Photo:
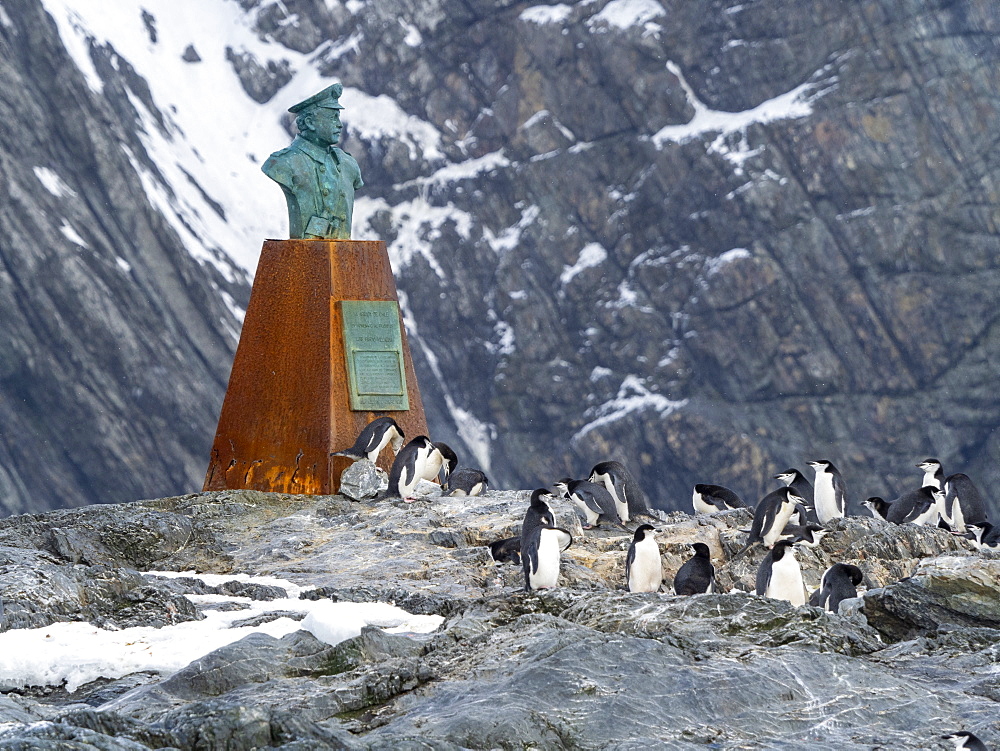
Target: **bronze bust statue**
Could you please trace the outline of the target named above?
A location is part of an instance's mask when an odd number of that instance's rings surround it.
[[[350,239],[355,189],[364,186],[357,161],[347,152],[334,146],[339,142],[342,129],[339,98],[344,87],[337,82],[288,109],[297,116],[296,123],[299,133],[288,147],[273,153],[262,166],[262,171],[281,186],[286,198],[289,220],[289,237],[293,239]]]

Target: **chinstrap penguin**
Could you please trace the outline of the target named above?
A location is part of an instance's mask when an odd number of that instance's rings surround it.
[[[561,552],[572,544],[572,537],[567,530],[555,527],[554,516],[546,501],[553,497],[550,491],[544,488],[533,491],[523,522],[520,536],[521,544],[520,551],[525,583],[525,591],[556,587],[560,568]]]
[[[888,509],[885,513],[885,518],[888,522],[898,524],[912,523],[918,525],[935,525],[938,517],[938,502],[944,498],[944,491],[934,486],[925,486],[917,490],[911,491],[890,502]]]
[[[1000,528],[987,521],[969,523],[967,526],[974,536],[973,543],[979,549],[1000,550]]]
[[[442,482],[446,482],[451,472],[458,465],[458,458],[454,451],[444,443],[433,441],[431,450],[425,463],[421,478],[430,482],[438,480],[439,474],[444,476]]]
[[[402,498],[408,502],[414,500],[413,494],[420,481],[424,478],[426,465],[429,457],[434,449],[432,442],[425,436],[418,436],[403,447],[397,455],[390,470],[388,486],[382,498]]]
[[[805,590],[800,567],[794,553],[793,543],[786,541],[778,541],[761,563],[758,569],[756,581],[756,594],[765,596],[769,598],[785,600],[797,607],[806,603]]]
[[[806,547],[817,547],[828,532],[822,525],[811,523],[803,525],[798,525],[786,524],[784,529],[781,534],[780,539],[785,539]]]
[[[795,491],[796,495],[803,499],[799,502],[803,508],[795,510],[797,518],[792,521],[797,524],[819,523],[814,504],[814,488],[807,478],[797,468],[790,468],[773,476]]]
[[[580,511],[584,519],[583,529],[589,529],[599,526],[601,521],[606,521],[617,526],[624,528],[618,513],[618,506],[609,492],[601,485],[585,480],[574,480],[570,478],[564,478],[559,481],[554,486],[562,492],[566,498],[573,502]]]
[[[658,544],[654,536],[655,528],[649,524],[642,524],[636,530],[628,551],[625,564],[625,574],[626,586],[630,592],[655,592],[659,590],[663,579],[662,563]]]
[[[397,455],[404,440],[404,432],[392,417],[383,416],[375,419],[362,429],[353,446],[344,450],[333,452],[331,456],[343,456],[356,460],[366,458],[374,463],[385,446],[391,444],[393,453]]]
[[[957,731],[942,736],[942,739],[952,741],[955,745],[955,751],[989,751],[988,747],[973,733],[966,731]]]
[[[874,517],[887,522],[886,515],[891,504],[880,497],[874,496],[867,499],[861,504],[869,509]]]
[[[481,470],[464,467],[460,467],[451,473],[443,487],[450,496],[477,496],[489,488],[489,481],[486,475]]]
[[[826,610],[837,614],[839,605],[842,600],[857,597],[857,587],[863,580],[863,572],[856,565],[841,563],[835,563],[826,570],[822,577],[820,587],[809,600],[809,604]]]
[[[687,596],[705,593],[713,593],[715,589],[714,576],[715,570],[711,561],[710,548],[704,543],[699,542],[692,544],[694,555],[685,562],[678,570],[674,578],[673,587],[675,594]]]
[[[699,483],[694,486],[692,497],[692,503],[695,513],[713,514],[728,510],[747,507],[747,505],[737,493],[723,486]]]
[[[747,544],[741,554],[751,547],[755,542],[760,542],[767,548],[772,548],[782,534],[796,508],[804,500],[790,487],[783,487],[770,492],[757,505]]]
[[[656,518],[649,506],[645,495],[638,483],[633,477],[623,463],[616,461],[607,461],[596,464],[591,471],[588,481],[604,486],[612,496],[618,509],[619,517],[622,522],[628,522],[632,517],[641,516]]]
[[[489,546],[492,558],[499,563],[508,561],[518,565],[521,564],[520,550],[521,538],[519,537],[506,538],[492,543]]]
[[[944,485],[945,493],[945,498],[940,511],[942,517],[949,526],[951,530],[957,533],[963,533],[967,525],[988,520],[988,514],[986,505],[978,489],[971,479],[965,473],[956,473],[947,478]]]
[[[845,491],[845,484],[839,470],[828,460],[815,460],[807,463],[815,470],[813,489],[813,497],[816,516],[820,524],[826,524],[834,519],[844,517],[846,504]]]
[[[924,475],[922,479],[921,486],[932,486],[942,488],[945,481],[945,477],[941,462],[935,458],[929,458],[915,465],[915,466],[923,471]]]

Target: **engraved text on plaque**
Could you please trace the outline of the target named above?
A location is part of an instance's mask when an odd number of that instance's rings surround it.
[[[398,303],[391,301],[341,301],[339,305],[341,309],[349,385],[350,409],[364,411],[397,411],[410,409],[406,386]]]

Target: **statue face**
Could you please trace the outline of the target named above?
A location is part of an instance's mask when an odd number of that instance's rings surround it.
[[[312,125],[313,140],[324,146],[333,145],[339,142],[342,125],[340,118],[340,111],[336,109],[318,108],[309,115]]]

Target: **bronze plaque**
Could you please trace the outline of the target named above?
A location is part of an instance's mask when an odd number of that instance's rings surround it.
[[[350,409],[357,411],[400,411],[409,409],[404,366],[398,302],[393,301],[341,301],[339,305],[341,310],[350,402]]]

